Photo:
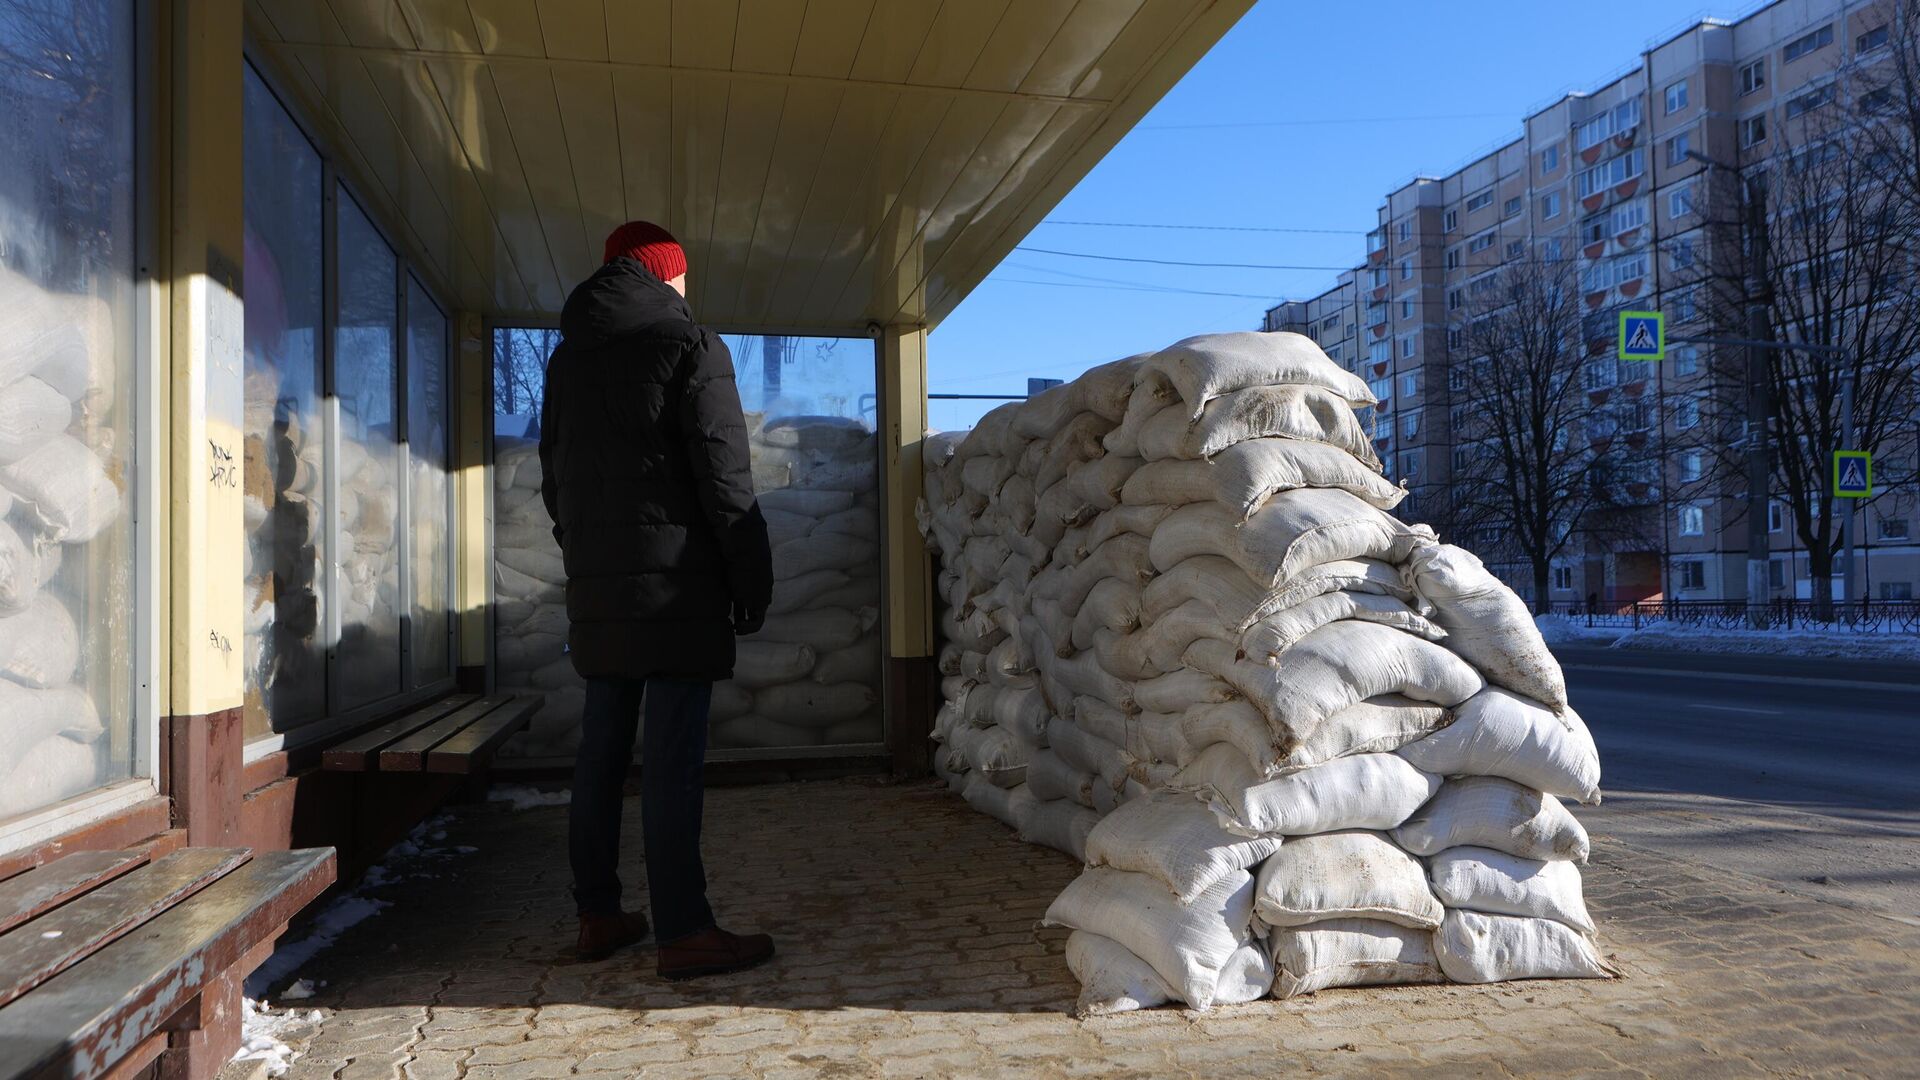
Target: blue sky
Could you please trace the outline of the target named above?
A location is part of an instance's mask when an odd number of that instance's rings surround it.
[[[1264,232],[1039,225],[1022,247],[1163,259],[1334,267],[1356,264],[1384,194],[1418,174],[1441,175],[1519,134],[1521,117],[1571,90],[1595,88],[1632,64],[1653,39],[1664,39],[1704,15],[1735,18],[1756,6],[1746,0],[1700,9],[1666,0],[1611,0],[1604,4],[1382,2],[1328,5],[1262,0],[1051,213],[1048,220],[1227,226],[1326,231]],[[1089,366],[1203,332],[1254,328],[1274,298],[1312,296],[1333,283],[1337,269],[1283,271],[1156,267],[1015,251],[934,331],[928,350],[932,392],[1023,393],[1028,375],[1070,377]],[[991,402],[931,402],[935,428],[967,427]]]

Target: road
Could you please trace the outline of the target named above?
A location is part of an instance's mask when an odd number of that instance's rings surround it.
[[[1920,922],[1920,666],[1894,667],[1859,662],[1752,656],[1710,656],[1561,646],[1572,704],[1591,727],[1602,756],[1605,804],[1577,811],[1591,831],[1778,882],[1785,887]]]

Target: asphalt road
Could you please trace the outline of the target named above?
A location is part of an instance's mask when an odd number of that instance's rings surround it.
[[[1772,880],[1786,887],[1920,921],[1920,666],[1898,667],[1849,661],[1559,648],[1573,704],[1594,734],[1603,762],[1604,805],[1577,811],[1591,831]]]

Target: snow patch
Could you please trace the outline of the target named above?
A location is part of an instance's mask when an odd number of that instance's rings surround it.
[[[571,798],[570,788],[553,791],[543,791],[526,785],[509,784],[492,786],[488,792],[488,801],[509,803],[512,810],[518,811],[547,806],[567,805]]]
[[[240,1044],[232,1060],[237,1061],[261,1060],[265,1062],[265,1072],[270,1078],[287,1075],[300,1053],[292,1048],[286,1040],[289,1036],[298,1037],[305,1034],[304,1029],[324,1020],[322,1011],[275,1010],[268,1004],[250,997],[243,997],[242,1034]]]
[[[1547,645],[1580,644],[1609,644],[1627,632],[1624,628],[1600,626],[1587,626],[1581,617],[1549,614],[1536,616],[1535,621]]]
[[[1550,645],[1595,645],[1623,649],[1659,650],[1672,652],[1810,656],[1920,663],[1920,635],[1886,628],[1838,631],[1806,626],[1763,630],[1662,620],[1650,622],[1637,629],[1626,626],[1588,626],[1583,616],[1539,615],[1535,620],[1546,642]]]

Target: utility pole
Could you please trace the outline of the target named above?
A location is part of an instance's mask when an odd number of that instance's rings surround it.
[[[1841,500],[1845,505],[1845,515],[1842,521],[1844,544],[1843,590],[1843,615],[1851,610],[1851,605],[1856,602],[1855,561],[1855,541],[1856,499]],[[1843,368],[1841,390],[1842,408],[1841,450],[1856,450],[1853,419],[1855,374],[1851,367]]]
[[[1747,336],[1754,344],[1747,345],[1747,514],[1748,536],[1747,571],[1747,604],[1749,624],[1756,629],[1765,629],[1770,591],[1769,512],[1771,399],[1769,349],[1758,343],[1770,340],[1769,306],[1771,299],[1767,270],[1768,246],[1764,182],[1750,178],[1745,180],[1749,244],[1746,281]]]

